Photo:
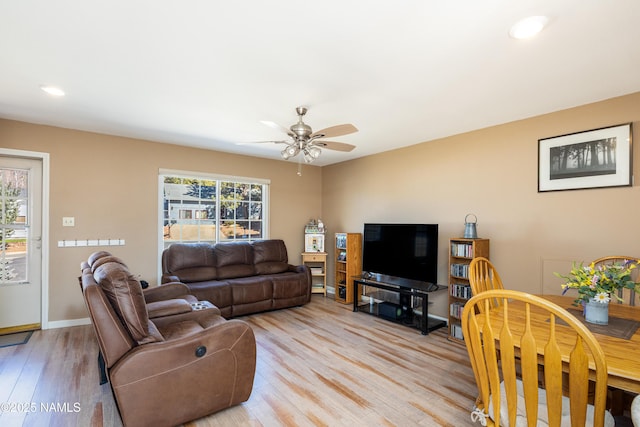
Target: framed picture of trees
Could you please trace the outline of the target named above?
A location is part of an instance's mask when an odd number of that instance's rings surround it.
[[[608,187],[631,186],[632,166],[632,134],[631,123],[542,139],[538,139],[538,192],[567,190]]]

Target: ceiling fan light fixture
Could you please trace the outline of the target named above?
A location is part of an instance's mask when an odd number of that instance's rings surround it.
[[[282,150],[281,154],[284,159],[287,160],[292,157],[296,156],[299,152],[300,151],[298,147],[296,145],[292,144],[286,147]]]
[[[311,155],[309,151],[310,150],[304,149],[303,151],[303,155],[305,163],[311,163],[314,159]]]
[[[322,152],[322,151],[319,147],[313,146],[309,148],[308,151],[310,155],[314,160],[319,158]]]

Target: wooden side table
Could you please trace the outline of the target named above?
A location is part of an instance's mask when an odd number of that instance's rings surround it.
[[[327,258],[327,252],[302,252],[302,264],[308,266],[311,272],[312,282],[312,294],[323,294],[326,298],[327,284],[326,286]]]

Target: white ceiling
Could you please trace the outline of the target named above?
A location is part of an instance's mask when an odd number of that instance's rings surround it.
[[[316,165],[325,165],[455,134],[640,91],[640,0],[406,0],[384,1],[324,0],[320,1],[110,0],[8,0],[0,2],[0,117],[31,122],[279,159],[280,144],[239,144],[250,141],[281,139],[287,136],[259,122],[266,119],[287,127],[296,122],[295,106],[309,107],[305,122],[315,129],[352,122],[360,132],[333,139],[358,146],[350,153],[325,150]],[[508,37],[510,25],[528,15],[547,15],[551,21],[536,39],[520,41]],[[38,89],[41,84],[60,85],[68,95],[55,99]]]

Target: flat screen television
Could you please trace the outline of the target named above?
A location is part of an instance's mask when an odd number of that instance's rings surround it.
[[[365,223],[364,227],[363,240],[363,272],[388,276],[392,278],[408,279],[437,284],[438,224],[383,224]]]

